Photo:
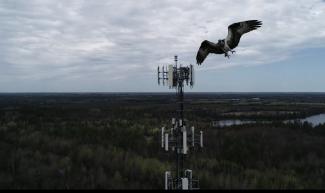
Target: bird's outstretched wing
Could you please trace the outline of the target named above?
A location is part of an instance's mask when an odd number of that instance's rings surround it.
[[[258,28],[261,27],[262,23],[261,21],[255,20],[247,20],[249,21],[245,21],[231,24],[232,25],[228,26],[228,34],[225,40],[230,48],[233,49],[239,44],[240,39],[242,35]]]
[[[197,64],[200,65],[202,64],[205,59],[211,51],[216,45],[215,43],[214,45],[214,43],[207,40],[204,40],[201,44],[201,45],[197,53],[196,60],[197,60]]]

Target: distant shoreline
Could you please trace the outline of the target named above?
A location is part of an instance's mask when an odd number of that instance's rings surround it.
[[[153,94],[157,95],[162,94],[175,94],[173,90],[172,90],[168,92],[0,92],[0,95],[21,94],[68,94],[141,94],[139,95],[148,94]],[[221,95],[219,94],[226,95],[230,94],[233,95],[239,94],[242,95],[249,94],[247,95],[256,94],[262,94],[260,95],[268,94],[266,95],[273,94],[277,94],[281,95],[283,94],[287,95],[294,94],[294,95],[299,94],[297,95],[304,94],[321,94],[321,95],[325,94],[325,92],[191,92],[189,91],[185,93],[188,94],[216,94]]]

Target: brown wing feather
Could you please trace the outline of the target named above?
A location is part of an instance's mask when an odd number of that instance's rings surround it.
[[[197,64],[200,65],[202,64],[205,59],[209,54],[209,53],[213,53],[216,46],[214,43],[207,40],[204,40],[201,44],[201,45],[197,53],[196,60],[197,60]]]
[[[228,46],[232,49],[233,49],[239,45],[240,39],[242,35],[258,28],[261,27],[262,23],[261,21],[255,20],[247,20],[249,21],[245,21],[231,24],[228,28],[228,34],[226,39]]]

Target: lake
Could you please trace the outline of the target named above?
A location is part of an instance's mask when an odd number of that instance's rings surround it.
[[[227,120],[213,121],[213,123],[212,123],[214,127],[226,127],[236,125],[240,125],[249,124],[256,123],[256,121],[246,121],[234,119],[235,120]]]
[[[213,121],[212,123],[213,127],[227,127],[235,125],[256,124],[254,123],[272,123],[272,121],[260,121],[248,120],[230,119],[231,120],[227,120]],[[298,120],[298,121],[311,123],[314,127],[320,124],[324,124],[325,122],[325,113],[320,114],[307,117],[302,119],[292,120],[287,120],[283,122],[293,122]]]
[[[320,124],[324,124],[325,122],[325,113],[321,114],[315,115],[302,119],[299,120],[303,122],[305,122],[306,121],[310,123],[314,126],[316,126]]]

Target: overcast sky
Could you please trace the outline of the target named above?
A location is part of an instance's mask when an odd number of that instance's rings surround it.
[[[196,53],[203,40],[217,41],[226,37],[228,25],[235,22],[256,19],[263,21],[263,26],[257,30],[244,35],[234,55],[229,59],[219,55],[209,55],[202,66],[195,66],[196,74],[196,84],[192,91],[223,92],[232,92],[303,91],[325,92],[325,0],[272,0],[204,0],[166,0],[162,1],[152,0],[68,0],[0,0],[0,92],[139,92],[170,91],[167,87],[157,86],[156,69],[158,65],[173,64],[173,56],[177,54],[182,65],[195,64]]]

